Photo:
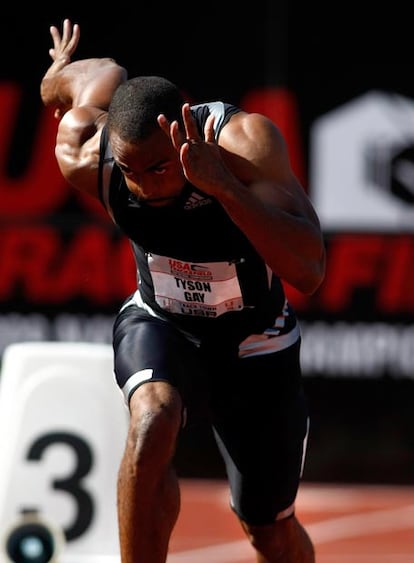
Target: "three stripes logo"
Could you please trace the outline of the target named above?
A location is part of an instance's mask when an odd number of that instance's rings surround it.
[[[211,199],[195,192],[192,192],[185,204],[184,207],[185,210],[192,210],[199,207],[209,204],[213,201]]]

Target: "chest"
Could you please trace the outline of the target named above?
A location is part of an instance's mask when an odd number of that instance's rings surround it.
[[[115,220],[119,226],[129,238],[146,252],[177,257],[181,259],[202,261],[221,260],[235,260],[252,253],[252,248],[246,237],[236,226],[216,200],[193,190],[187,190],[176,204],[164,207],[155,207],[143,206],[127,193],[123,200],[116,205]]]

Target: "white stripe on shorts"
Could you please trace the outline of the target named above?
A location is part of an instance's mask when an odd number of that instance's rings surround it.
[[[122,391],[126,402],[128,403],[130,393],[136,386],[145,381],[150,380],[153,376],[153,369],[148,368],[139,371],[135,373],[130,377],[122,388]]]

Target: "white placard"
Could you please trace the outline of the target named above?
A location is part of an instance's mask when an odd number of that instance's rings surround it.
[[[12,344],[4,351],[0,383],[0,530],[6,530],[21,518],[22,513],[31,511],[60,529],[65,537],[65,558],[97,556],[107,557],[118,556],[119,546],[116,510],[116,482],[118,469],[125,443],[128,420],[128,411],[113,376],[113,354],[111,346],[104,344],[43,342]]]

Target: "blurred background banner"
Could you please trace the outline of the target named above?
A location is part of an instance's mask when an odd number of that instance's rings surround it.
[[[125,11],[91,17],[72,6],[70,12],[37,8],[37,15],[29,20],[11,6],[11,15],[0,22],[0,46],[3,56],[0,65],[0,354],[14,342],[39,341],[110,343],[114,313],[135,284],[135,273],[128,242],[121,236],[97,204],[69,188],[62,179],[53,156],[56,125],[51,111],[42,107],[39,95],[40,80],[49,64],[50,24],[61,26],[65,16],[82,25],[78,57],[112,56],[129,69],[129,74],[162,74],[178,84],[190,102],[225,100],[267,115],[280,127],[288,143],[292,165],[316,207],[324,232],[328,255],[326,280],[314,297],[305,297],[286,287],[302,323],[304,339],[302,354],[306,388],[310,403],[312,419],[305,478],[315,480],[413,483],[414,469],[414,419],[412,405],[414,390],[414,287],[414,84],[408,15],[389,7],[352,11],[349,6],[340,8],[340,15],[327,13],[321,5],[259,0],[245,8],[212,1],[194,10],[191,4],[170,2],[165,6],[134,6]],[[176,456],[183,475],[215,476],[224,474],[207,429],[188,435]]]

